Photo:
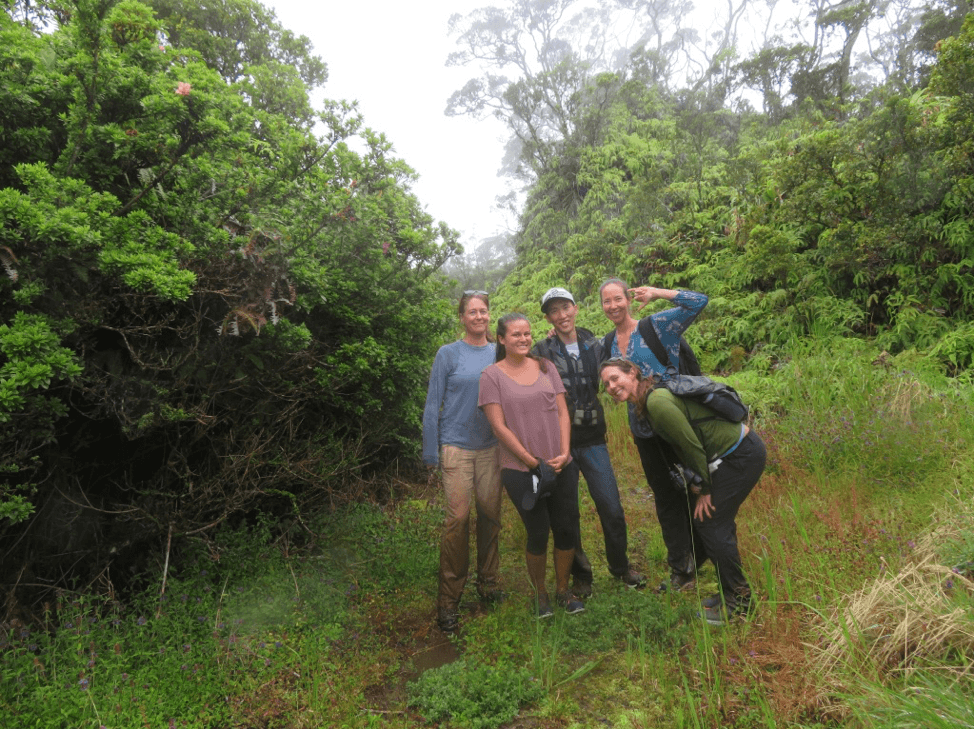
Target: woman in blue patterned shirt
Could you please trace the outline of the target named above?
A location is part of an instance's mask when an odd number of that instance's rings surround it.
[[[631,308],[633,300],[641,302],[643,308],[652,301],[660,299],[671,301],[675,307],[650,315],[648,319],[666,352],[673,367],[679,368],[680,338],[708,303],[708,297],[701,293],[644,286],[629,289],[625,281],[616,278],[607,280],[599,289],[603,311],[616,329],[606,337],[604,351],[607,358],[623,358],[637,365],[644,377],[665,376],[667,367],[661,362],[640,334],[640,322],[633,316]],[[671,484],[669,475],[670,465],[662,440],[654,435],[647,421],[637,417],[634,407],[630,403],[629,422],[647,481],[654,494],[654,499],[671,573],[669,581],[662,584],[659,589],[690,590],[695,584],[696,566],[704,557],[695,558],[692,519],[685,500]]]

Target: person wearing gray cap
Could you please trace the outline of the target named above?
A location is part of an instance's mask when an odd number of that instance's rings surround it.
[[[553,287],[541,297],[541,309],[555,333],[534,345],[533,353],[554,363],[565,387],[571,423],[571,454],[584,476],[602,526],[609,572],[629,587],[642,588],[647,580],[628,562],[627,527],[616,478],[609,457],[606,441],[606,427],[603,408],[598,396],[600,363],[604,359],[602,341],[588,330],[576,327],[577,306],[571,293],[565,288]],[[582,547],[580,530],[576,529],[575,555],[572,570],[574,595],[584,597],[591,595],[593,578],[592,566]]]

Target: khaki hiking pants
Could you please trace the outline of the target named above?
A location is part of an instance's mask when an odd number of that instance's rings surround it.
[[[457,609],[468,576],[469,566],[469,518],[472,495],[476,506],[477,574],[477,589],[481,597],[498,588],[499,574],[499,539],[502,490],[497,446],[481,450],[468,450],[444,444],[439,455],[446,502],[446,515],[441,538],[438,599],[437,607],[443,609]]]

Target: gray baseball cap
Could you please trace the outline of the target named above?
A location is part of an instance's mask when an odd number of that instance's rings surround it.
[[[553,299],[564,299],[569,301],[575,305],[575,301],[572,295],[567,289],[559,287],[555,287],[548,290],[541,298],[541,309],[543,313],[547,313],[547,306]]]

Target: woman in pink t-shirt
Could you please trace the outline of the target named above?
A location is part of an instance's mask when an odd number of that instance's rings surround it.
[[[507,314],[497,321],[496,363],[485,368],[480,380],[479,403],[500,443],[501,481],[519,514],[527,532],[526,561],[529,578],[536,592],[538,618],[553,615],[545,584],[548,535],[553,535],[557,603],[569,613],[581,612],[585,607],[569,589],[569,575],[574,556],[575,534],[578,523],[578,469],[570,454],[570,422],[563,383],[553,364],[530,354],[532,340],[530,323],[523,314]],[[554,482],[548,489],[544,471],[554,474]]]

